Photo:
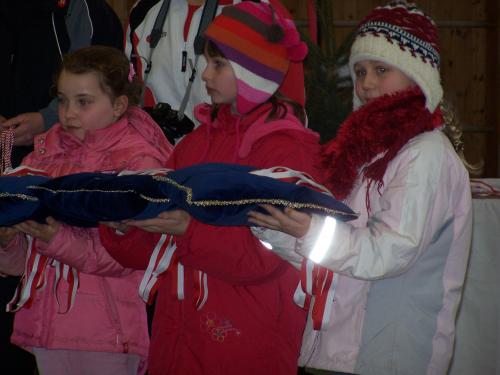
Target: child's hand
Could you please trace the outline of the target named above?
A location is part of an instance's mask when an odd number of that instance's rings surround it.
[[[0,227],[0,246],[4,247],[8,245],[9,243],[19,231],[16,229],[12,227]]]
[[[99,222],[99,224],[104,225],[111,228],[115,229],[117,231],[122,233],[123,234],[127,232],[130,227],[130,226],[125,223],[119,222],[111,222],[107,221],[109,222]]]
[[[26,221],[18,224],[13,227],[18,230],[35,238],[47,243],[50,242],[55,235],[59,231],[60,223],[53,218],[49,216],[46,220],[46,224],[41,224],[31,220]]]
[[[162,233],[176,235],[183,235],[185,232],[191,220],[191,216],[184,210],[173,210],[160,213],[156,218],[143,220],[129,220],[124,222],[128,225],[137,227],[145,231],[156,233]]]
[[[287,207],[282,211],[270,205],[261,205],[270,215],[263,214],[255,211],[250,211],[248,215],[249,217],[249,222],[256,225],[283,232],[298,238],[303,237],[307,232],[310,226],[311,218],[308,214]]]

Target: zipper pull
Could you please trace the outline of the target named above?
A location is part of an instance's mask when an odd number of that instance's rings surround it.
[[[181,68],[181,72],[185,72],[187,67],[187,52],[188,51],[184,50],[182,52],[182,59]]]

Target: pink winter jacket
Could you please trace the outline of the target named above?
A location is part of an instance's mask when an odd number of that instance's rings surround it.
[[[61,279],[57,292],[57,299],[53,291],[55,270],[50,264],[46,267],[47,285],[36,293],[31,308],[22,307],[16,314],[12,342],[29,350],[31,347],[133,353],[147,358],[149,342],[145,307],[137,292],[143,273],[124,268],[110,257],[101,244],[97,228],[79,228],[63,225],[50,243],[36,242],[36,248],[39,253],[76,268],[80,271],[80,284],[72,309],[66,313],[58,313],[58,309],[65,310],[68,293],[68,283]],[[139,170],[164,166],[173,148],[166,140],[160,129],[144,111],[133,107],[128,110],[120,120],[104,129],[88,132],[84,143],[63,130],[59,123],[47,132],[35,138],[35,150],[24,159],[23,164],[35,168],[44,170],[54,177],[72,173],[96,171],[118,172],[124,170]],[[26,249],[26,243],[24,236],[17,236],[4,251]]]

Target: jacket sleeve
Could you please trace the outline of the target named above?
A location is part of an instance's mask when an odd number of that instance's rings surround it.
[[[251,232],[250,227],[223,227],[208,225],[192,219],[187,231],[183,236],[178,236],[176,240],[179,259],[183,264],[203,271],[210,275],[234,284],[246,285],[263,282],[283,272],[289,267],[288,263],[266,248],[262,244]],[[301,138],[285,132],[278,132],[269,135],[259,141],[252,146],[252,154],[248,164],[258,167],[263,168],[279,165],[307,172],[313,172],[313,160],[318,151],[317,143],[311,142],[312,147],[306,146]]]
[[[7,246],[3,247],[0,246],[0,273],[15,276],[19,276],[23,274],[26,259],[27,243],[25,235],[18,234],[13,238]]]
[[[153,251],[161,236],[160,234],[149,233],[136,228],[130,228],[126,233],[122,234],[117,233],[115,229],[100,224],[99,229],[100,238],[103,245],[109,254],[113,258],[124,267],[139,270],[146,270]]]
[[[255,227],[251,227],[252,234],[260,240],[272,246],[271,251],[272,251],[297,269],[301,269],[301,262],[304,257],[296,252],[295,249],[297,242],[297,238],[282,232],[261,227]]]
[[[391,172],[392,178],[384,181],[384,187],[380,200],[380,209],[370,215],[365,226],[356,227],[348,223],[340,222],[325,224],[325,219],[314,215],[310,228],[298,250],[303,255],[309,257],[323,227],[330,237],[332,243],[324,248],[325,252],[322,260],[318,260],[319,264],[340,273],[357,278],[371,280],[395,276],[405,272],[428,247],[431,242],[437,240],[448,224],[453,223],[458,206],[470,211],[470,193],[468,200],[465,193],[458,194],[452,193],[458,189],[468,190],[468,180],[465,170],[451,148],[433,141],[425,141],[409,148],[399,155],[400,162],[395,163],[396,171]],[[461,201],[450,197],[454,195],[464,197]]]
[[[123,43],[124,37],[122,25],[120,20],[110,5],[105,0],[86,0],[88,7],[88,12],[91,19],[93,32],[91,42],[92,45],[107,45],[118,49],[123,50]]]
[[[92,274],[100,276],[112,276],[116,277],[123,276],[130,274],[133,270],[124,268],[109,255],[102,245],[99,236],[98,229],[94,228],[81,228],[73,227],[61,224],[59,231],[49,243],[45,243],[41,241],[37,241],[37,249],[41,254],[57,260],[63,263],[76,268],[80,271],[88,274]]]
[[[285,271],[286,263],[263,246],[251,233],[249,227],[224,227],[207,225],[192,218],[188,229],[184,235],[176,237],[177,251],[178,257],[182,264],[202,271],[212,276],[233,284],[246,285],[256,284],[267,280]]]

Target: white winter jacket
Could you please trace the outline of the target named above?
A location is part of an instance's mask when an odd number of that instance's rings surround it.
[[[359,212],[359,218],[349,223],[337,222],[333,241],[320,264],[340,274],[328,328],[323,331],[313,331],[310,318],[305,332],[299,365],[304,366],[367,375],[403,375],[446,374],[452,355],[455,330],[455,319],[460,300],[469,252],[471,233],[471,197],[468,174],[445,135],[439,129],[419,135],[407,143],[389,164],[383,179],[383,187],[378,191],[375,183],[369,189],[371,212],[366,207],[367,181],[358,181],[346,202],[355,211]],[[325,219],[314,215],[309,231],[296,251],[303,256],[309,256]],[[283,235],[276,236],[280,240],[273,244],[273,232],[268,230],[260,237],[278,247],[278,253],[292,253],[295,246],[295,240],[284,241]]]

